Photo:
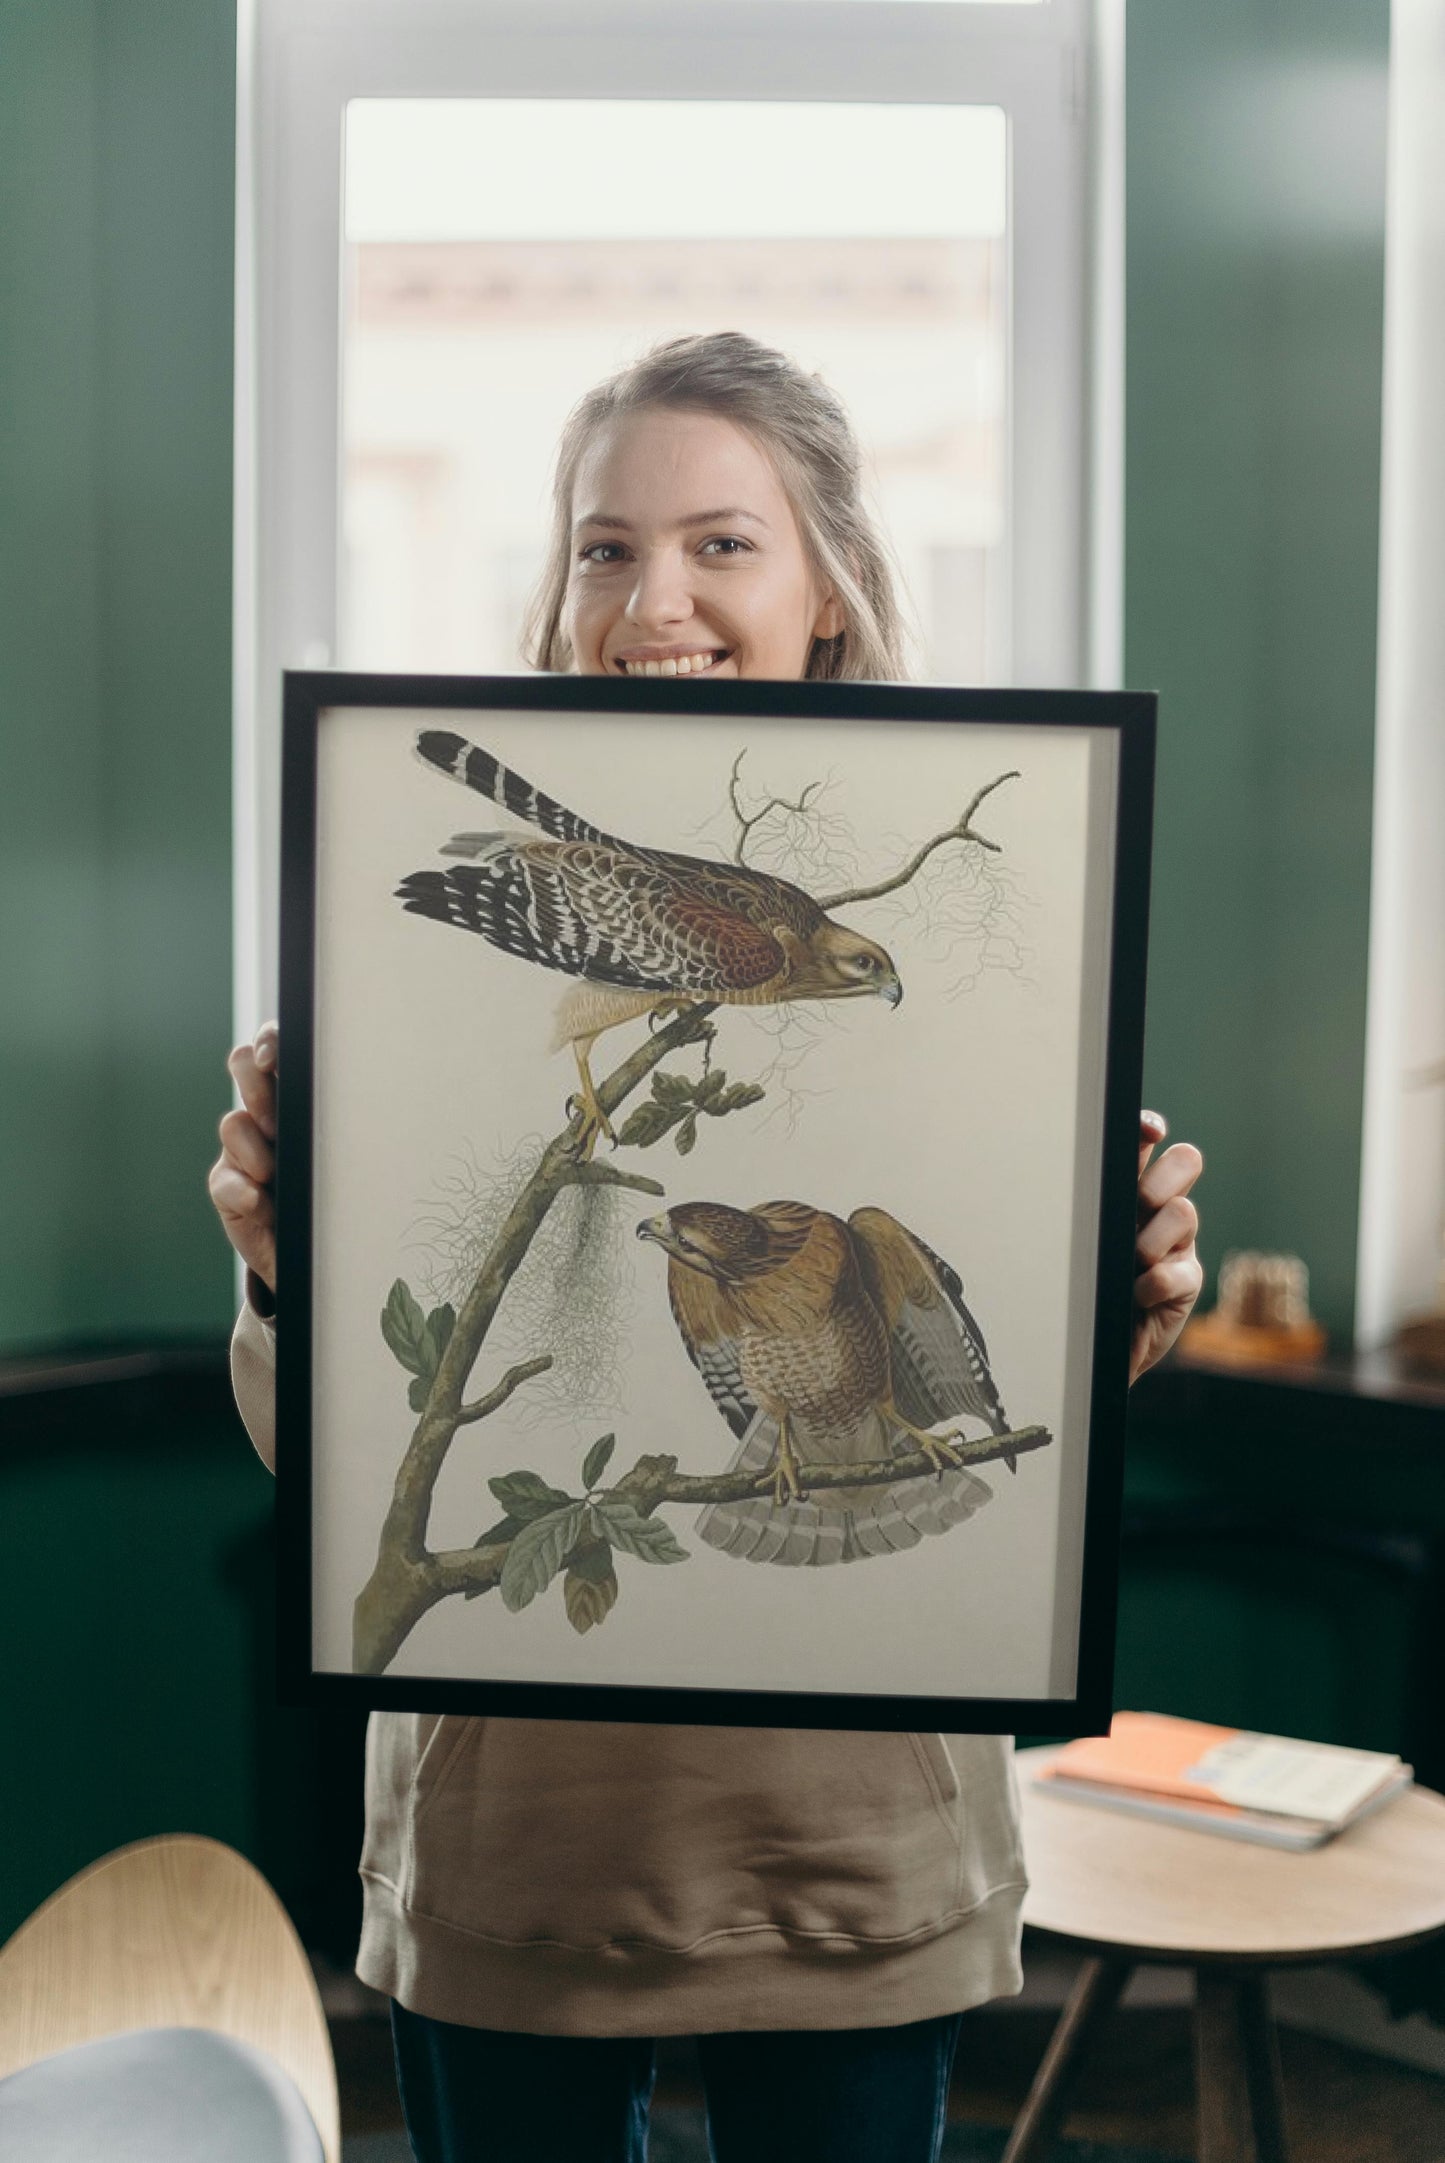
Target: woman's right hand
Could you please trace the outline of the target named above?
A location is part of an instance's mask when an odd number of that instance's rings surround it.
[[[242,1108],[229,1110],[219,1122],[221,1153],[209,1174],[208,1189],[228,1239],[245,1264],[275,1295],[276,1257],[274,1192],[278,1026],[273,1020],[262,1025],[252,1043],[235,1046],[228,1057],[227,1066],[240,1094]]]

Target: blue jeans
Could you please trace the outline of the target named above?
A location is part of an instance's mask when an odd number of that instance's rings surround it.
[[[435,2021],[392,2004],[398,2086],[417,2163],[643,2163],[656,2058],[652,2039],[547,2037],[482,2030]],[[903,2026],[860,2030],[722,2033],[697,2039],[714,2163],[936,2163],[943,2138],[949,2080],[961,2016],[955,2015]]]

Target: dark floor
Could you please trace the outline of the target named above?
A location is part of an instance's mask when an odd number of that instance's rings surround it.
[[[1293,2163],[1445,2163],[1445,2079],[1287,2029],[1280,2036]],[[1191,2018],[1187,2007],[1131,2007],[1114,2016],[1081,2083],[1068,2131],[1079,2137],[1186,2160],[1195,2157]],[[951,2116],[980,2125],[1007,2126],[1017,2113],[1057,2016],[1049,2010],[1011,2009],[967,2016],[956,2071]],[[345,2136],[400,2126],[386,2021],[361,2017],[333,2022]],[[696,2104],[700,2098],[686,2045],[667,2045],[662,2056],[657,2105]]]

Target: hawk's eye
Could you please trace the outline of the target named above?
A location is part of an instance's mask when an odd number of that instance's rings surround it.
[[[855,958],[855,966],[860,973],[871,973],[876,967],[875,957],[863,952]]]

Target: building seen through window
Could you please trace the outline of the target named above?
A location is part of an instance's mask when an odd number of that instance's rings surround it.
[[[847,404],[865,450],[871,499],[894,546],[920,636],[919,673],[936,680],[981,681],[999,673],[1007,632],[1004,569],[1008,505],[1006,132],[993,109],[672,104],[369,101],[352,109],[348,132],[343,375],[341,661],[352,668],[503,671],[520,667],[519,628],[546,537],[551,460],[566,412],[584,391],[657,341],[690,332],[741,329],[820,371]]]

